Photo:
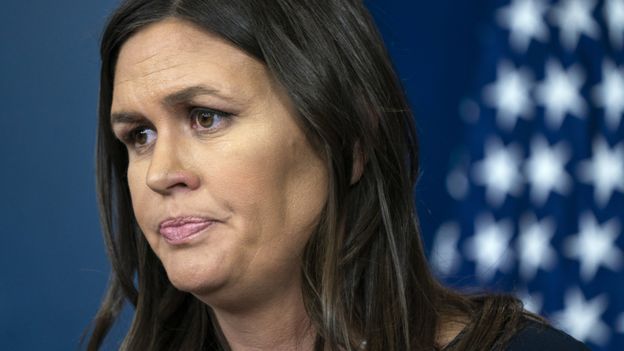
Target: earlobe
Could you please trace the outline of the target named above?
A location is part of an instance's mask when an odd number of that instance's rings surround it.
[[[361,145],[359,141],[354,144],[353,151],[353,160],[351,176],[350,185],[353,185],[359,181],[362,176],[365,164],[366,164],[366,158],[362,150]]]

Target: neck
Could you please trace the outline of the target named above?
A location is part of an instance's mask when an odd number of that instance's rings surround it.
[[[289,294],[282,295],[264,303],[242,310],[235,310],[221,309],[213,307],[214,314],[221,330],[232,351],[259,351],[263,350],[280,351],[309,351],[313,350],[316,337],[316,333],[304,308],[301,292],[298,288],[297,291]]]

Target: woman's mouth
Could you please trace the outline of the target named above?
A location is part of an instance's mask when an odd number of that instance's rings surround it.
[[[180,245],[186,243],[203,231],[217,222],[214,220],[197,217],[178,217],[166,220],[161,223],[159,227],[159,232],[170,245]]]

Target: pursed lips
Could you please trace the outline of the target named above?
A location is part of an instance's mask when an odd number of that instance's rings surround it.
[[[209,227],[218,222],[217,220],[209,218],[199,217],[177,217],[173,218],[170,218],[160,223],[159,228],[159,233],[171,244],[181,244],[191,239],[190,238]]]

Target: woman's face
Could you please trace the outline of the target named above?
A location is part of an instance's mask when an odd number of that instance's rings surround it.
[[[122,47],[116,66],[111,122],[115,135],[128,146],[128,183],[136,218],[150,246],[162,262],[173,285],[182,290],[192,292],[206,302],[222,303],[248,301],[291,289],[300,289],[300,265],[303,248],[317,224],[327,198],[327,170],[295,121],[295,111],[284,90],[271,78],[264,65],[221,39],[180,20],[170,19],[153,24],[134,35]]]

